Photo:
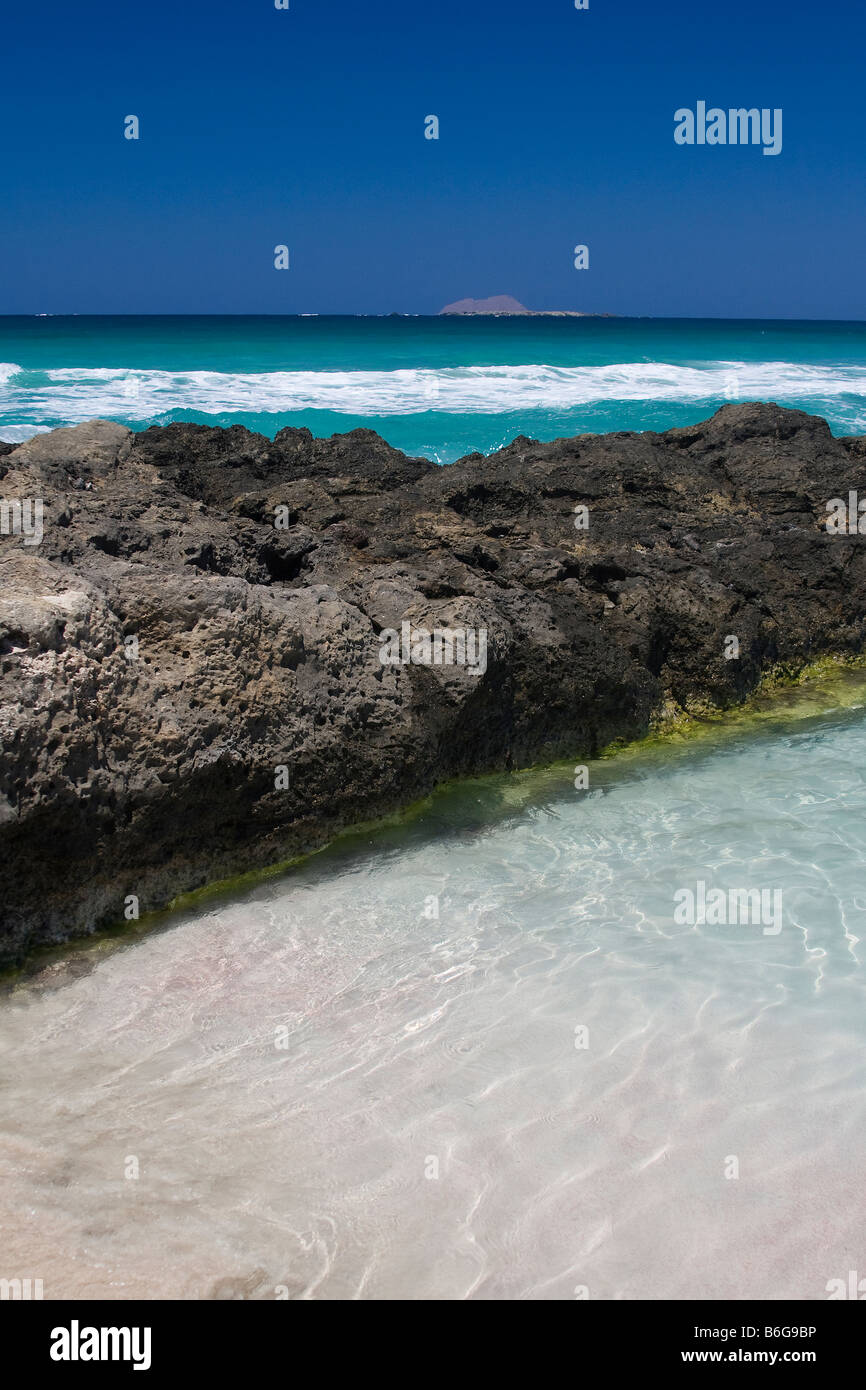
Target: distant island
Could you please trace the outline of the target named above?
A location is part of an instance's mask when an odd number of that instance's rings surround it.
[[[497,316],[512,315],[535,316],[581,317],[608,317],[612,315],[590,315],[577,311],[534,311],[527,308],[510,295],[499,295],[483,299],[466,298],[447,305],[440,311],[440,315],[488,315]]]

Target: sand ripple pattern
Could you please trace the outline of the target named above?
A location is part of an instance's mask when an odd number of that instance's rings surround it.
[[[572,1299],[584,1285],[592,1298],[824,1298],[826,1282],[866,1263],[866,1208],[860,1166],[866,1135],[864,948],[866,897],[866,719],[857,711],[675,757],[657,755],[593,765],[588,795],[553,777],[537,800],[490,819],[468,793],[419,824],[323,855],[296,874],[190,914],[124,948],[97,951],[0,1001],[0,1218],[5,1275],[43,1277],[47,1297]],[[675,924],[672,895],[702,878],[713,886],[782,887],[785,925],[777,937],[754,928]],[[575,1047],[578,1028],[589,1029],[589,1047]],[[741,1176],[724,1177],[733,1156]]]

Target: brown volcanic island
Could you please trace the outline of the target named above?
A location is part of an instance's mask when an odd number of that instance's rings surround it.
[[[483,299],[466,298],[447,305],[440,311],[440,315],[464,316],[471,315],[502,316],[583,317],[588,316],[578,311],[534,311],[527,308],[510,295],[499,295]]]
[[[101,420],[0,448],[1,498],[44,499],[44,538],[0,535],[0,660],[3,688],[0,779],[0,956],[8,964],[35,947],[123,921],[126,895],[138,897],[142,912],[166,904],[178,893],[321,844],[341,828],[406,805],[446,778],[592,754],[617,736],[640,736],[659,712],[741,702],[771,667],[797,668],[822,654],[852,655],[864,649],[866,539],[825,531],[826,502],[866,486],[866,440],[833,438],[824,420],[767,404],[727,405],[704,423],[663,433],[584,436],[542,444],[521,437],[492,457],[472,455],[448,467],[406,457],[366,430],[318,441],[307,430],[283,429],[273,441],[245,430],[177,424],[138,433]],[[409,620],[414,627],[487,629],[487,668],[381,664],[379,633]],[[740,659],[725,660],[725,637],[739,636]],[[588,507],[589,530],[575,529],[575,506]],[[279,766],[290,768],[288,788],[274,786]]]

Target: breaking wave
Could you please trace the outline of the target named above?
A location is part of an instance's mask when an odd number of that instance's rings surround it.
[[[866,367],[799,364],[782,361],[753,363],[733,361],[695,365],[637,362],[598,366],[560,367],[546,365],[476,366],[436,369],[325,371],[280,371],[244,373],[116,368],[64,368],[36,372],[0,363],[0,400],[5,414],[13,404],[25,405],[33,421],[63,417],[73,423],[100,415],[146,420],[173,410],[186,409],[215,415],[235,411],[262,413],[313,410],[379,415],[442,411],[452,413],[495,413],[537,409],[562,410],[606,400],[692,402],[719,399],[772,399],[784,402],[857,396],[866,406]]]

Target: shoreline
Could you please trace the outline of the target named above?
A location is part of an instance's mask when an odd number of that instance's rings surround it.
[[[38,948],[19,965],[0,969],[0,1000],[26,989],[58,986],[75,977],[74,962],[128,947],[153,933],[171,929],[187,915],[215,900],[240,901],[247,892],[273,879],[287,878],[321,856],[351,851],[353,842],[409,828],[442,805],[475,789],[497,792],[507,777],[510,792],[519,784],[516,794],[480,816],[484,827],[495,825],[498,815],[519,815],[544,790],[570,782],[573,758],[518,769],[510,773],[495,772],[440,783],[427,796],[378,819],[343,827],[327,843],[288,859],[213,882],[185,893],[133,924],[118,922],[89,935]],[[702,715],[684,712],[666,717],[645,736],[626,743],[615,741],[592,758],[592,764],[609,763],[620,769],[630,760],[640,760],[654,751],[674,750],[687,756],[703,744],[717,745],[758,732],[760,723],[768,724],[767,734],[787,720],[822,719],[839,712],[866,704],[866,656],[846,659],[825,658],[795,673],[768,672],[757,689],[738,707],[708,710]],[[838,698],[847,694],[855,695],[856,704]],[[365,847],[365,853],[375,853],[376,844]]]

